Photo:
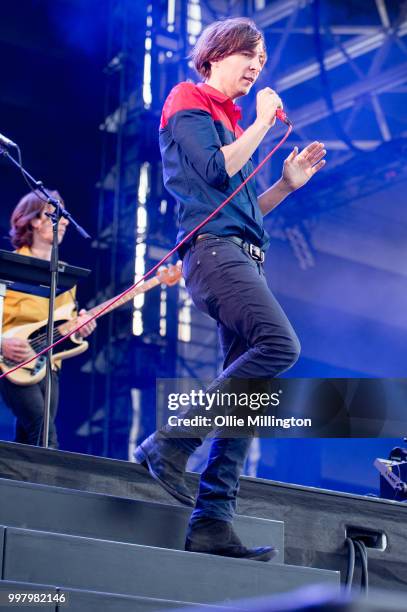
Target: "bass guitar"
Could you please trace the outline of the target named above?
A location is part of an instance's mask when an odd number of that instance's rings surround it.
[[[129,301],[139,294],[144,293],[161,284],[169,286],[175,285],[181,279],[181,261],[176,265],[171,265],[167,268],[160,269],[155,277],[136,287],[120,299],[113,303],[116,298],[112,298],[89,310],[87,314],[98,318],[110,312]],[[0,362],[0,368],[10,382],[22,386],[27,386],[38,383],[44,378],[46,370],[46,358],[45,354],[26,365],[7,375],[7,372],[19,364],[6,359]],[[47,328],[47,320],[39,322],[26,324],[12,328],[3,334],[3,338],[19,338],[28,341],[34,354],[46,348]],[[74,334],[53,348],[52,363],[78,355],[86,351],[89,345],[87,341]],[[74,329],[78,324],[77,317],[71,319],[72,304],[67,304],[55,310],[54,341],[58,340]]]

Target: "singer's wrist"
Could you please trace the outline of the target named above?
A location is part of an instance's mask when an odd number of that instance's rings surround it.
[[[269,124],[266,121],[259,117],[256,117],[256,118],[253,125],[260,131],[263,131],[265,135],[265,133],[273,126]]]
[[[291,185],[290,184],[284,176],[280,176],[282,177],[277,181],[276,185],[278,185],[279,190],[286,196],[290,194],[296,190],[296,188]]]

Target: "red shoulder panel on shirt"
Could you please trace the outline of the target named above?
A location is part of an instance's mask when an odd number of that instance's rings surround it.
[[[214,101],[202,88],[190,82],[182,82],[173,88],[165,101],[161,117],[160,129],[164,129],[167,125],[169,119],[179,111],[197,109],[205,111],[211,116],[213,120],[222,122],[227,129],[233,131],[231,120],[227,113],[223,103]]]
[[[197,109],[203,110],[211,114],[211,106],[208,99],[193,82],[182,82],[173,88],[165,101],[161,117],[160,129],[165,128],[171,116],[182,110]]]

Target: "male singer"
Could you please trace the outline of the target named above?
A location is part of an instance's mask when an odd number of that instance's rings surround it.
[[[249,93],[266,62],[265,40],[252,21],[240,17],[213,23],[203,31],[192,52],[194,67],[204,81],[198,84],[183,81],[171,91],[164,105],[160,129],[160,140],[165,186],[179,204],[179,241],[203,220],[240,185],[253,169],[251,157],[276,120],[276,110],[282,106],[281,98],[268,86],[257,93],[257,118],[245,131],[238,125],[242,110],[233,101]],[[209,386],[209,390],[225,389],[231,380],[271,379],[290,368],[299,357],[299,342],[286,316],[267,285],[263,265],[269,238],[263,226],[263,218],[291,193],[302,186],[324,166],[324,144],[315,141],[300,152],[295,148],[285,161],[281,178],[265,192],[257,196],[253,179],[181,250],[186,285],[196,307],[217,321],[224,360],[223,374]],[[206,431],[201,431],[194,437],[174,437],[172,428],[166,425],[143,442],[136,450],[135,457],[167,491],[183,503],[196,506],[190,520],[185,550],[266,561],[276,554],[272,546],[248,548],[241,543],[232,526],[240,475],[251,443],[251,437],[214,437],[207,466],[202,474],[196,503],[184,480],[187,459],[201,443]]]

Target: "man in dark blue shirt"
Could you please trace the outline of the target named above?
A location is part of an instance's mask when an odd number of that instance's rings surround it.
[[[289,194],[303,185],[324,166],[325,149],[322,143],[314,142],[298,154],[296,147],[285,161],[281,179],[258,197],[252,180],[181,249],[185,283],[195,305],[217,321],[224,358],[223,373],[208,387],[207,392],[228,392],[242,381],[266,381],[291,367],[299,356],[299,342],[286,316],[267,285],[263,268],[264,254],[270,240],[263,226],[263,216],[274,209]],[[179,241],[199,224],[247,178],[253,169],[250,158],[276,119],[276,110],[283,105],[278,95],[270,87],[257,92],[257,119],[244,132],[238,124],[240,109],[234,103],[235,99],[248,93],[266,61],[264,38],[252,21],[238,18],[215,23],[205,29],[192,52],[193,63],[205,83],[181,83],[172,90],[164,105],[160,129],[160,139],[165,185],[179,204]],[[232,527],[241,472],[250,447],[252,431],[236,438],[224,431],[213,440],[207,467],[202,474],[196,503],[186,484],[184,477],[187,460],[212,428],[207,425],[192,429],[178,427],[175,438],[174,427],[166,425],[143,442],[136,450],[135,457],[168,492],[184,503],[195,506],[190,522],[186,542],[186,550],[266,561],[275,555],[273,547],[246,548],[240,541]],[[187,410],[188,418],[202,413],[202,407]],[[218,405],[212,409],[220,414],[223,407]]]
[[[179,232],[177,238],[178,242],[230,195],[253,170],[251,160],[247,161],[240,170],[232,178],[227,172],[224,153],[222,147],[233,143],[244,133],[238,122],[241,117],[241,109],[225,94],[206,83],[194,84],[190,82],[182,82],[173,89],[165,102],[160,125],[160,146],[164,162],[163,166],[165,186],[179,203]],[[264,247],[268,244],[268,237],[263,228],[263,216],[258,205],[254,181],[252,179],[231,201],[221,212],[205,226],[204,232],[225,236],[240,235],[248,240]]]

